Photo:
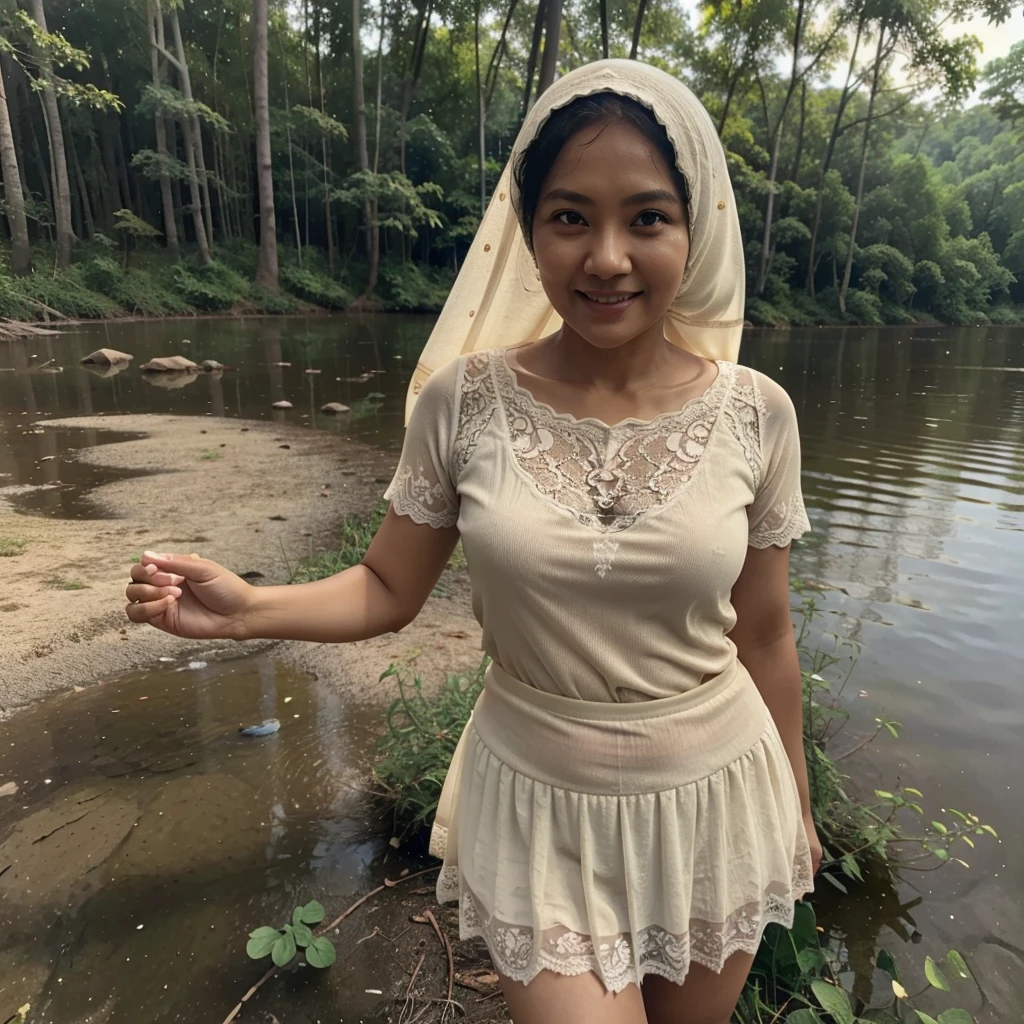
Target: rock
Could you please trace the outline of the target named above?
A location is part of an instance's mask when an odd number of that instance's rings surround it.
[[[329,402],[322,406],[320,411],[324,413],[337,414],[349,413],[351,411],[349,407],[337,402]]]
[[[970,961],[971,968],[982,992],[986,1006],[979,1019],[993,1023],[1020,1019],[1021,1010],[1024,1005],[1024,961],[1020,956],[1003,946],[988,942],[982,942],[975,951]]]
[[[196,363],[182,356],[171,356],[169,357],[159,357],[152,359],[141,367],[142,371],[153,372],[168,372],[197,371],[199,368]]]
[[[108,348],[100,348],[83,358],[80,362],[84,365],[109,366],[128,363],[135,358],[130,354]]]
[[[279,719],[273,718],[266,720],[260,724],[255,726],[245,727],[239,729],[240,734],[247,737],[259,737],[271,735],[279,731],[280,727]]]
[[[282,401],[277,401],[272,404],[272,407],[276,409],[292,409],[293,407],[292,403],[286,400],[280,400]]]
[[[318,375],[323,372],[319,369],[307,369],[303,372],[308,375]]]
[[[201,370],[208,371],[218,371],[226,369],[225,365],[215,360],[209,359],[203,361],[199,364]]]
[[[19,787],[17,783],[12,781],[0,785],[0,797],[12,796],[17,794]]]
[[[154,386],[166,389],[180,389],[195,381],[199,378],[199,370],[193,371],[174,371],[152,372],[145,374],[144,379]]]

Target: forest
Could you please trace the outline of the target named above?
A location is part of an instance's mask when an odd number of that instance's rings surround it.
[[[647,60],[685,81],[708,107],[728,154],[746,246],[748,320],[760,325],[1019,322],[1024,320],[1024,42],[999,59],[987,59],[974,35],[950,33],[950,24],[1004,24],[1024,14],[1016,0],[266,0],[0,0],[0,161],[3,183],[0,253],[0,318],[47,319],[240,311],[283,313],[315,308],[432,312],[441,307],[528,108],[558,74],[606,55]]]

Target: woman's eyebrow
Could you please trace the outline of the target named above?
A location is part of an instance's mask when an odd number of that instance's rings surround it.
[[[677,195],[668,190],[660,189],[653,189],[631,195],[623,199],[621,205],[626,206],[638,205],[648,203],[662,203],[679,205],[680,201]],[[574,203],[580,205],[593,205],[593,200],[582,194],[569,189],[559,188],[549,191],[544,197],[544,201],[561,201]]]

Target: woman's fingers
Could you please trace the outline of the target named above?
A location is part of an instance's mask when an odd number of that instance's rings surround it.
[[[178,586],[184,582],[184,577],[178,574],[159,571],[155,564],[136,564],[132,566],[130,575],[134,583],[147,583],[157,587]]]
[[[181,576],[185,580],[197,583],[209,582],[225,571],[218,564],[194,554],[186,556],[171,554],[161,554],[145,551],[142,558],[142,567],[155,566],[159,572]]]
[[[182,596],[182,589],[177,586],[160,587],[148,584],[134,583],[127,586],[125,594],[128,600],[134,603],[139,602],[149,602],[161,600],[167,597],[177,598]]]
[[[171,608],[177,598],[168,596],[161,599],[152,601],[146,601],[139,603],[131,603],[126,606],[127,617],[134,623],[144,623],[149,622],[159,617]]]

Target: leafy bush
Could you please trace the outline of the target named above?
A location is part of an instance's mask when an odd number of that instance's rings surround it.
[[[295,312],[299,305],[295,298],[285,292],[275,293],[254,284],[251,289],[251,301],[258,312],[275,315],[281,315]]]
[[[198,310],[207,311],[220,311],[228,309],[243,296],[248,296],[249,288],[245,281],[228,268],[223,268],[226,273],[232,275],[242,287],[236,288],[226,286],[217,273],[210,269],[214,264],[192,270],[184,264],[177,264],[172,269],[171,278],[174,289],[183,297],[188,304]]]
[[[745,318],[755,325],[776,328],[788,326],[786,319],[773,305],[758,297],[748,297],[746,301]]]
[[[326,915],[324,907],[318,901],[314,900],[294,908],[291,922],[280,929],[270,926],[262,926],[250,933],[246,951],[250,958],[258,960],[270,955],[276,967],[282,968],[288,965],[296,956],[299,949],[304,950],[305,962],[316,968],[327,968],[336,961],[336,952],[332,942],[327,937],[314,935],[309,925],[321,924]]]
[[[409,262],[405,263],[383,263],[380,269],[381,295],[388,310],[406,312],[440,312],[447,298],[453,279],[451,271],[446,268],[435,268]]]
[[[81,265],[74,264],[63,270],[55,272],[47,270],[39,271],[18,280],[14,285],[20,293],[29,298],[34,299],[69,317],[76,318],[98,318],[118,315],[121,311],[117,304],[105,295],[91,289],[86,283]]]
[[[329,309],[343,310],[351,303],[352,297],[345,289],[328,277],[316,273],[308,269],[291,266],[285,266],[280,269],[280,283],[290,293],[307,302]]]

